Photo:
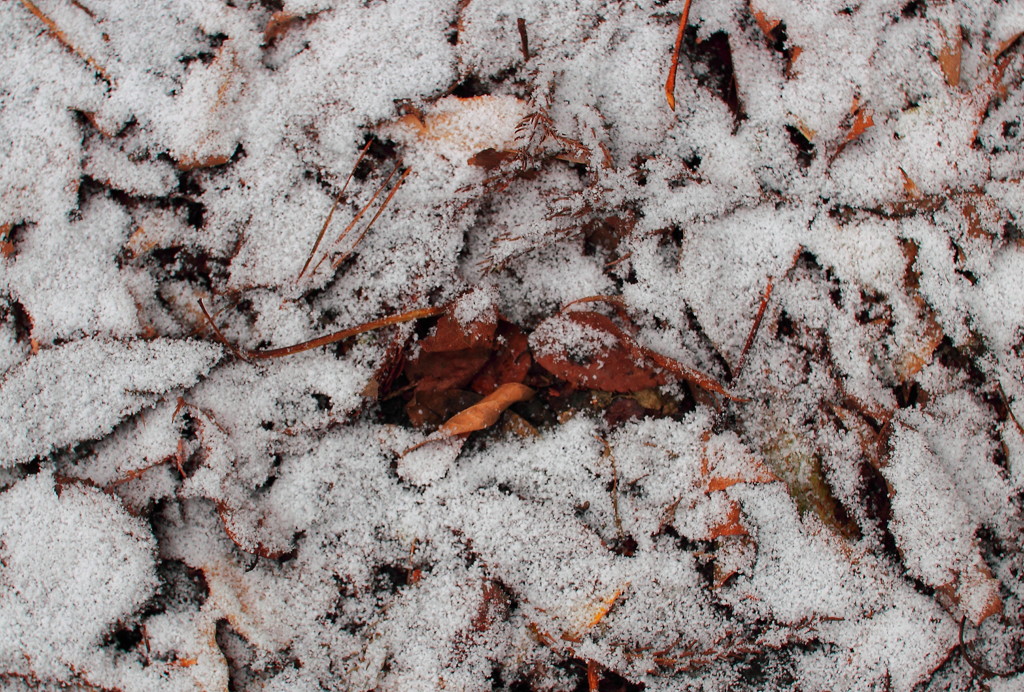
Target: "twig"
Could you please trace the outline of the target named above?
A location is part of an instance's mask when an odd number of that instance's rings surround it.
[[[108,84],[112,84],[112,80],[106,70],[97,61],[74,45],[63,31],[59,28],[55,22],[44,13],[30,0],[21,0],[23,6],[42,22],[53,37],[67,49],[85,62],[101,76]]]
[[[418,309],[376,320],[287,347],[263,350],[259,349],[248,349],[242,350],[230,343],[217,328],[200,300],[200,306],[219,340],[236,355],[245,360],[254,359],[269,359],[291,355],[341,341],[357,335],[385,327],[424,318],[436,316],[444,312],[445,307],[432,307]]]
[[[770,298],[773,291],[774,283],[773,277],[769,276],[763,297],[753,324],[745,342],[734,374],[734,379],[738,378],[743,368],[746,358],[758,331],[764,316]]]
[[[381,185],[377,189],[366,204],[359,210],[349,223],[332,243],[332,247],[340,243],[356,225],[373,204],[377,198],[386,187],[398,169],[397,164],[396,166]],[[315,273],[327,258],[330,252],[324,254],[314,267],[311,273]],[[341,262],[335,263],[332,262],[332,266],[336,268]]]
[[[524,59],[524,63],[529,61],[530,57],[526,25],[525,19],[520,16],[517,20],[517,26],[520,38],[521,49]]]
[[[612,484],[610,492],[611,496],[614,522],[618,533],[618,538],[621,542],[625,536],[622,524],[619,508],[618,495],[618,477],[617,468],[614,455],[610,445],[605,438],[599,435],[593,435],[604,447],[605,451],[604,455],[609,459],[612,471]]]
[[[245,354],[230,342],[219,329],[207,310],[202,300],[203,299],[199,299],[198,303],[202,313],[213,331],[217,339],[238,357],[244,360],[248,360]]]
[[[299,273],[296,280],[300,280],[308,268],[323,238],[342,197],[355,174],[356,170],[368,152],[374,141],[372,136],[360,153],[340,191],[336,197],[319,233],[306,261]]]
[[[351,256],[355,249],[375,222],[381,215],[404,181],[411,172],[411,168],[405,170],[387,196],[378,210],[354,242],[351,248],[344,254],[334,261],[332,265],[335,269]]]
[[[688,23],[688,17],[692,0],[684,0],[684,5],[680,20],[672,59],[666,83],[665,90],[667,101],[670,109],[675,110],[675,103],[674,90],[679,57],[686,27]]]
[[[1014,413],[1008,398],[1000,382],[997,382],[997,389],[1007,410],[1008,415],[1017,428],[1020,433],[1024,436],[1024,429]]]

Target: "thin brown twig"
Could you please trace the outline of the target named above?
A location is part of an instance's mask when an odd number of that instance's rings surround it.
[[[85,62],[103,78],[109,85],[112,81],[107,71],[97,61],[74,45],[68,37],[51,18],[44,13],[30,0],[21,0],[22,5],[42,22],[46,27],[50,34],[68,50]]]
[[[381,215],[401,186],[404,181],[411,172],[411,168],[405,170],[392,188],[380,207],[360,234],[356,239],[350,249],[333,262],[333,266],[335,269],[351,256],[355,249],[375,222]]]
[[[620,542],[624,539],[625,535],[622,525],[619,506],[618,495],[618,489],[619,485],[617,469],[614,454],[610,445],[605,438],[599,435],[593,435],[604,447],[604,455],[609,459],[612,472],[612,483],[610,491],[612,503],[614,521]]]
[[[210,320],[211,326],[220,341],[234,353],[245,360],[252,359],[269,359],[291,355],[341,341],[357,335],[385,327],[424,318],[436,316],[444,312],[445,307],[430,307],[418,309],[368,322],[354,327],[329,334],[290,346],[273,349],[248,349],[242,350],[232,344],[225,338]],[[208,312],[199,302],[204,314],[209,319]]]
[[[199,299],[198,303],[202,313],[213,331],[217,339],[235,355],[243,360],[248,360],[245,354],[227,339],[220,330],[207,310],[202,299]]]
[[[397,164],[382,184],[375,191],[368,202],[359,210],[349,223],[332,243],[332,247],[342,242],[370,208],[378,197],[387,186],[399,168]],[[315,273],[323,262],[328,258],[329,252],[325,253],[313,268],[312,273]],[[336,268],[341,262],[336,263],[332,262],[332,266]]]
[[[530,57],[526,24],[525,19],[521,17],[517,18],[517,28],[519,33],[522,55],[523,53],[524,63],[529,61]]]
[[[1014,413],[1008,398],[1000,382],[997,382],[997,389],[1007,410],[1008,415],[1017,428],[1020,433],[1024,436],[1024,429]]]
[[[371,137],[360,153],[339,193],[336,197],[311,250],[305,263],[297,276],[296,280],[300,280],[312,261],[339,204],[359,165],[365,157],[375,140]]]
[[[684,0],[684,5],[680,20],[671,63],[666,83],[665,90],[667,101],[670,109],[675,110],[675,102],[674,91],[679,57],[686,27],[688,23],[688,18],[691,4],[691,0]]]
[[[735,371],[733,379],[738,378],[744,366],[748,353],[751,348],[764,316],[769,301],[773,291],[774,283],[773,277],[769,276],[765,290],[757,313],[753,324],[745,342]]]

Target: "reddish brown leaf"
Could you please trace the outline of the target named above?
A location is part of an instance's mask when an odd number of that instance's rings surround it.
[[[461,323],[453,314],[454,307],[449,307],[439,320],[433,333],[420,342],[420,354],[406,365],[406,373],[418,392],[437,391],[466,388],[492,357],[497,329],[497,312],[492,309],[468,324]]]
[[[438,321],[434,333],[422,340],[420,346],[424,352],[447,352],[475,348],[490,348],[493,343],[497,328],[497,313],[493,310],[487,311],[484,315],[468,324],[462,324],[452,313],[450,308]]]
[[[406,374],[418,392],[437,392],[454,389],[465,389],[492,356],[489,348],[475,348],[451,351],[429,352],[421,353],[419,357],[409,362],[406,367]]]
[[[506,162],[512,159],[516,156],[516,152],[510,151],[500,151],[493,148],[486,148],[469,158],[467,162],[470,165],[481,167],[490,170],[496,169]]]
[[[639,345],[607,316],[598,313],[582,312],[561,313],[543,322],[536,331],[541,333],[534,355],[537,362],[554,375],[578,387],[617,392],[634,392],[664,384],[670,374],[708,390],[738,401],[745,400],[730,393],[714,378],[675,360]],[[562,335],[574,333],[582,333],[595,344],[590,353],[577,355],[575,360],[559,340]]]
[[[485,395],[491,393],[502,384],[512,382],[523,383],[532,363],[527,336],[518,326],[506,321],[502,321],[498,324],[495,341],[495,348],[489,360],[477,374],[470,385],[472,390]]]
[[[630,338],[607,316],[597,313],[580,311],[559,314],[543,322],[536,331],[542,334],[534,351],[534,358],[543,367],[557,377],[577,387],[616,392],[633,392],[664,384],[667,380],[666,374],[651,363],[635,348],[630,348]],[[572,330],[584,329],[593,335],[596,341],[613,342],[613,346],[601,348],[596,355],[578,356],[574,359],[559,340],[560,333],[565,329]]]

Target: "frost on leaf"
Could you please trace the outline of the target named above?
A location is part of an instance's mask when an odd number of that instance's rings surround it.
[[[0,495],[0,628],[5,634],[0,639],[0,668],[3,674],[39,681],[76,679],[102,686],[119,680],[118,667],[132,667],[101,648],[105,637],[134,614],[153,593],[157,585],[154,561],[156,546],[147,524],[127,513],[117,500],[84,485],[55,486],[53,474],[43,473],[18,483]]]
[[[3,458],[5,464],[26,461],[78,442],[94,439],[107,433],[124,418],[156,402],[160,395],[174,388],[190,386],[219,359],[221,349],[204,343],[168,340],[118,342],[84,339],[42,351],[6,373],[0,383],[0,421],[7,432]]]

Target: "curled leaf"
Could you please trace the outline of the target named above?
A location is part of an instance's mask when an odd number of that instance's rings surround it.
[[[476,404],[455,415],[439,428],[438,433],[446,437],[482,430],[494,424],[505,410],[514,403],[530,399],[534,395],[534,390],[522,384],[516,383],[507,383],[502,385],[489,395]]]

